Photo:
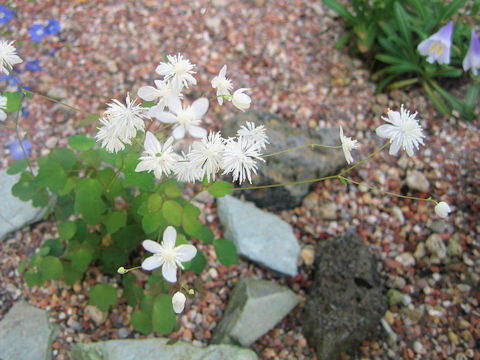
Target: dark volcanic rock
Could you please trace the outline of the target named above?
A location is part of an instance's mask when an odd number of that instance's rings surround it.
[[[266,163],[259,163],[259,171],[253,181],[255,185],[280,184],[318,178],[334,174],[346,164],[342,149],[327,149],[317,147],[313,150],[305,148],[294,151],[290,151],[267,159]],[[266,112],[253,110],[238,115],[225,121],[222,128],[222,133],[224,137],[234,136],[239,128],[248,121],[266,127],[270,143],[267,147],[266,153],[273,153],[287,149],[313,143],[327,145],[340,145],[339,128],[323,129],[316,131],[311,129],[305,130],[292,128],[282,120],[274,115]],[[308,193],[311,183],[257,190],[252,190],[241,192],[249,200],[255,202],[258,206],[275,211],[287,209],[298,206],[304,196]]]
[[[303,331],[311,346],[315,347],[319,360],[336,359],[342,351],[353,349],[360,344],[370,331],[374,330],[387,309],[387,302],[383,293],[380,276],[376,269],[376,263],[368,249],[355,234],[348,233],[343,236],[320,243],[318,248],[315,269],[315,277],[307,298],[305,317],[303,325]]]

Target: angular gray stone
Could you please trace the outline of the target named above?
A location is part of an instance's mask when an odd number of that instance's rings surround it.
[[[291,290],[286,287],[275,284],[265,280],[259,280],[249,278],[240,280],[233,292],[223,317],[219,324],[215,329],[212,338],[211,343],[216,344],[221,343],[245,346],[249,346],[271,329],[298,304],[299,299]]]
[[[329,149],[317,147],[313,150],[304,148],[295,151],[291,151],[268,158],[266,163],[259,163],[259,173],[252,178],[255,185],[280,184],[319,178],[337,173],[346,163],[342,149]],[[222,135],[226,137],[235,135],[238,129],[248,121],[266,127],[270,143],[267,147],[266,153],[272,153],[307,144],[340,145],[339,128],[317,130],[311,129],[306,130],[293,128],[283,120],[270,113],[255,110],[251,110],[226,120],[222,126]],[[302,199],[308,193],[311,183],[256,190],[249,190],[241,193],[249,200],[254,202],[260,207],[275,211],[293,208],[299,205]]]
[[[232,240],[235,244],[239,254],[261,265],[281,273],[292,276],[297,276],[297,262],[301,250],[297,240],[289,224],[273,214],[263,211],[251,204],[245,203],[231,196],[227,196],[217,199],[219,217],[225,233],[226,238]]]
[[[369,332],[377,328],[387,308],[387,301],[383,293],[383,288],[374,258],[358,236],[352,233],[347,233],[340,237],[321,242],[316,251],[318,255],[316,259],[314,280],[307,297],[305,317],[302,327],[304,333],[311,346],[315,346],[318,360],[336,359],[342,351],[352,350],[359,345]]]
[[[22,228],[27,225],[40,221],[45,213],[46,208],[38,208],[33,206],[31,201],[25,202],[15,197],[11,193],[11,189],[18,181],[20,175],[8,175],[5,170],[0,170],[0,240],[9,233]]]
[[[48,322],[48,312],[44,310],[36,308],[23,301],[20,301],[14,305],[0,322],[0,359],[5,360],[47,360],[51,359],[51,346],[59,331],[58,325]]]
[[[168,339],[160,338],[153,339],[140,339],[112,340],[86,344],[82,343],[74,344],[71,351],[71,360],[135,360],[139,359],[146,360],[222,360],[226,359],[237,360],[257,360],[257,356],[253,351],[235,346],[225,345],[213,345],[202,348],[180,341],[171,345],[167,345]]]

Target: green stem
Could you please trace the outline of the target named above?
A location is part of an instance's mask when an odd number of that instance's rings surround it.
[[[294,147],[280,151],[274,153],[263,155],[260,157],[265,158],[278,155],[284,153],[291,151],[299,150],[300,149],[310,147],[311,147],[313,151],[314,147],[319,147],[333,149],[341,149],[342,147],[341,145],[335,146],[326,145],[320,144],[306,144],[300,146]]]
[[[359,166],[364,163],[377,154],[383,150],[389,145],[390,145],[390,142],[387,142],[382,146],[369,155],[365,158],[360,161],[354,165],[350,167],[338,174],[338,176],[340,176],[349,172],[355,168]]]
[[[37,92],[30,90],[26,90],[22,88],[21,89],[24,94],[31,93],[37,96],[45,99],[50,101],[61,105],[86,115],[92,114],[90,113],[70,105],[63,102]]]

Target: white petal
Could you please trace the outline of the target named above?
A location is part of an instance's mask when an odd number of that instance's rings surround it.
[[[180,99],[176,96],[170,96],[168,99],[168,103],[167,101],[170,110],[176,114],[178,114],[181,110],[182,112],[182,105]]]
[[[142,265],[141,265],[144,270],[150,271],[162,266],[163,262],[163,257],[157,255],[153,255],[145,259],[142,263]]]
[[[149,117],[153,117],[157,118],[158,114],[159,114],[164,111],[165,107],[162,101],[160,103],[152,107],[150,107],[147,113],[148,118]]]
[[[192,104],[191,108],[197,119],[201,118],[207,111],[209,106],[209,102],[207,98],[199,98]]]
[[[152,101],[158,97],[160,96],[159,93],[159,91],[155,88],[151,86],[142,86],[138,91],[137,95],[142,99],[146,101]]]
[[[185,134],[185,129],[183,125],[179,125],[173,130],[172,134],[175,139],[180,139],[184,138]]]
[[[179,314],[180,313],[184,310],[186,299],[185,295],[181,292],[178,291],[173,295],[172,300],[173,310],[174,308],[175,313]]]
[[[163,243],[166,248],[173,249],[175,246],[177,234],[176,229],[172,226],[168,226],[165,230],[163,234]]]
[[[145,150],[150,150],[156,153],[160,152],[161,148],[160,144],[157,138],[151,132],[147,131],[144,143],[144,146]]]
[[[197,250],[194,246],[189,244],[184,244],[186,245],[181,245],[175,248],[176,255],[177,259],[181,261],[182,262],[186,262],[192,260],[195,256],[197,252]]]
[[[162,111],[154,115],[155,118],[164,123],[174,123],[178,121],[176,116],[173,114],[169,112]]]
[[[146,240],[142,242],[142,247],[143,245],[144,249],[152,253],[160,253],[162,249],[161,245],[157,242],[150,240]]]
[[[169,137],[165,142],[162,149],[163,152],[167,150],[172,144],[174,140],[174,138],[173,137]]]
[[[196,126],[190,126],[189,129],[189,133],[192,137],[199,138],[203,138],[207,136],[207,131],[204,129],[200,127]]]
[[[430,38],[427,38],[427,39],[423,41],[419,44],[417,48],[421,55],[426,56],[430,55],[429,51],[431,46],[433,42]]]
[[[0,121],[4,121],[7,117],[6,113],[2,110],[0,110]]]
[[[390,138],[392,134],[392,130],[393,132],[395,128],[391,125],[387,125],[383,124],[385,125],[380,125],[380,126],[376,128],[376,134],[381,137],[384,138]]]
[[[222,78],[224,78],[226,75],[227,67],[226,63],[222,68],[219,73],[219,77]]]
[[[396,155],[400,149],[401,147],[401,142],[397,141],[393,141],[391,145],[389,150],[389,154],[392,155]]]
[[[168,261],[170,262],[165,262],[162,267],[162,274],[165,279],[169,282],[174,283],[177,281],[177,275],[176,277],[177,269],[175,264],[176,263]]]

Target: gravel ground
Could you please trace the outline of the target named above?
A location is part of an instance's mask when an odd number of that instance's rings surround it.
[[[374,133],[388,107],[398,110],[401,104],[418,113],[427,137],[425,144],[415,157],[390,157],[386,151],[351,174],[356,180],[380,185],[384,190],[417,196],[427,195],[407,187],[407,175],[419,171],[428,183],[428,195],[449,203],[454,212],[445,222],[436,218],[431,205],[370,192],[359,186],[345,186],[335,180],[315,185],[301,207],[277,214],[292,225],[303,249],[297,278],[286,279],[247,262],[228,268],[218,264],[212,246],[199,245],[208,257],[209,265],[201,278],[208,293],[206,299],[194,299],[181,317],[183,328],[173,336],[200,346],[207,343],[223,312],[231,290],[241,276],[254,276],[272,280],[288,286],[302,298],[301,304],[280,323],[251,347],[263,359],[317,359],[301,333],[304,302],[312,277],[311,259],[319,242],[353,227],[379,260],[379,269],[387,285],[404,295],[400,304],[390,307],[384,318],[386,325],[369,334],[355,354],[344,354],[343,359],[415,359],[479,359],[480,317],[479,195],[480,166],[478,120],[467,122],[439,116],[420,89],[377,96],[363,63],[334,48],[335,42],[343,32],[343,22],[317,1],[218,0],[212,1],[136,1],[134,7],[131,2],[104,1],[100,2],[51,0],[39,2],[11,1],[17,8],[17,18],[8,23],[21,55],[24,60],[40,59],[42,71],[35,74],[23,71],[18,75],[22,83],[42,93],[47,93],[87,112],[102,112],[110,98],[124,98],[127,91],[135,94],[140,86],[153,84],[155,66],[167,55],[181,52],[197,66],[197,81],[205,88],[225,62],[235,87],[249,87],[254,108],[274,112],[293,127],[316,128],[343,126],[345,133],[361,141],[361,149],[353,155],[358,159],[372,152],[381,142]],[[12,234],[0,243],[0,319],[20,297],[34,305],[51,311],[52,320],[60,324],[61,332],[53,351],[54,359],[67,359],[71,343],[121,338],[143,338],[129,327],[130,308],[123,303],[111,310],[104,320],[88,307],[88,288],[101,281],[116,284],[119,279],[106,279],[99,268],[92,268],[83,281],[70,287],[60,282],[49,282],[43,287],[28,288],[15,270],[22,259],[33,254],[43,240],[57,236],[54,222],[46,221]],[[78,122],[86,116],[41,99],[27,102],[28,116],[20,119],[22,137],[26,132],[34,147],[33,158],[65,144],[69,135],[86,131],[93,134],[94,126],[82,128]],[[62,28],[59,36],[50,36],[34,47],[26,32],[33,22],[45,22],[52,17],[60,21]],[[220,236],[214,200],[207,197],[201,202],[206,223]],[[8,145],[16,137],[13,131],[4,128],[1,133],[1,167],[5,169],[10,161]],[[229,105],[220,108],[212,106],[207,119],[210,128],[217,128],[221,119],[235,114]],[[444,258],[439,243],[448,248],[450,255]],[[193,98],[200,95],[198,88],[190,92]],[[147,275],[137,274],[144,281]]]

